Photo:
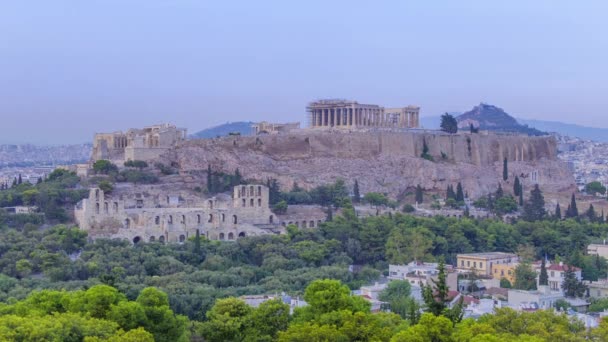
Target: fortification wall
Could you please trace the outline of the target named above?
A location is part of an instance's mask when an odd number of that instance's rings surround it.
[[[249,137],[238,136],[188,141],[168,152],[164,157],[178,163],[183,172],[207,169],[208,163],[217,169],[231,172],[238,168],[245,177],[263,180],[270,177],[278,179],[282,186],[289,187],[296,180],[300,186],[311,187],[343,178],[351,182],[357,179],[363,192],[372,191],[385,192],[396,196],[419,184],[428,189],[444,190],[447,185],[462,181],[466,189],[472,195],[484,194],[495,189],[502,178],[502,159],[508,158],[510,175],[523,175],[524,182],[529,184],[538,183],[549,191],[560,191],[571,186],[574,182],[571,172],[557,158],[556,140],[551,137],[532,137],[515,135],[481,134],[462,134],[452,135],[429,131],[416,131],[394,132],[388,131],[346,132],[331,130],[301,130],[290,134]],[[420,158],[425,143],[434,162]]]

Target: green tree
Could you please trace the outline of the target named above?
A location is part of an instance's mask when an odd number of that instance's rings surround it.
[[[245,335],[249,335],[249,340],[262,340],[266,338],[269,340],[274,340],[277,336],[278,332],[287,330],[289,324],[290,314],[290,309],[289,305],[285,304],[279,299],[274,299],[263,303],[251,313],[247,323],[249,328]],[[255,336],[255,339],[251,338]]]
[[[104,193],[111,193],[113,189],[114,188],[112,183],[107,180],[103,180],[99,182],[98,186],[100,190],[104,191]]]
[[[503,180],[506,181],[508,180],[508,162],[506,156],[503,161]]]
[[[438,267],[438,273],[437,280],[431,279],[433,285],[422,285],[422,294],[425,305],[425,310],[430,313],[436,316],[442,315],[448,318],[452,323],[454,325],[462,320],[464,312],[462,304],[462,300],[451,308],[447,307],[451,299],[449,296],[449,287],[447,284],[447,276],[444,262],[440,260]]]
[[[504,196],[497,199],[495,205],[495,212],[499,215],[503,215],[509,213],[515,212],[517,209],[517,203],[514,198],[509,195],[508,196]]]
[[[592,181],[594,182],[587,183],[585,186],[585,192],[591,195],[595,195],[598,194],[602,195],[606,194],[606,187],[602,185],[602,183],[598,181]]]
[[[545,259],[543,258],[541,262],[541,265],[539,277],[539,285],[548,285],[548,275],[546,267]]]
[[[555,211],[555,213],[554,215],[557,220],[561,220],[562,219],[561,208],[559,203],[557,203]]]
[[[512,287],[512,286],[511,282],[507,279],[505,278],[501,278],[500,281],[500,287],[502,288],[506,288],[508,289]]]
[[[282,200],[277,203],[273,205],[272,210],[277,214],[284,214],[287,212],[288,206],[287,202],[283,200]]]
[[[456,119],[452,115],[448,113],[444,113],[441,117],[441,121],[440,126],[441,130],[448,133],[453,134],[457,133],[458,129],[458,124]]]
[[[586,211],[585,215],[590,222],[596,222],[598,219],[597,215],[595,212],[595,210],[593,204],[590,204],[587,211]]]
[[[574,268],[570,266],[567,266],[564,275],[564,279],[561,285],[562,290],[563,290],[566,297],[582,297],[586,294],[587,286],[577,279]]]
[[[112,163],[108,160],[97,160],[93,165],[93,169],[96,174],[104,174],[109,175],[107,174],[117,173],[118,169],[117,166]]]
[[[421,158],[431,161],[435,160],[432,157],[429,152],[429,148],[427,144],[425,139],[423,137],[423,147],[422,149]]]
[[[536,290],[536,272],[533,270],[528,262],[524,261],[519,264],[515,269],[515,282],[513,286],[515,289],[524,290]]]
[[[377,207],[379,206],[386,205],[388,202],[388,198],[383,194],[375,192],[369,192],[365,194],[363,200],[367,203],[368,203]]]
[[[538,221],[544,219],[546,215],[546,212],[544,206],[545,204],[544,197],[537,183],[534,188],[530,193],[530,197],[528,201],[524,205],[524,212],[522,216],[525,220],[530,221]]]
[[[202,334],[206,340],[211,342],[215,341],[219,342],[228,341],[242,341],[245,337],[245,332],[248,327],[250,316],[252,312],[252,308],[243,301],[243,300],[231,297],[217,300],[212,308],[206,314],[208,321],[202,324]],[[258,328],[263,329],[263,325]]]

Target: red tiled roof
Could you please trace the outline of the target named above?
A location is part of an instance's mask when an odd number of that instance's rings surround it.
[[[567,265],[566,265],[553,264],[545,268],[548,270],[555,271],[565,271],[567,270],[569,266]],[[581,270],[580,268],[571,266],[573,267],[570,267],[576,272]]]

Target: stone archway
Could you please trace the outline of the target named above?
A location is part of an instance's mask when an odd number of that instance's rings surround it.
[[[139,236],[137,236],[133,238],[133,243],[136,244],[140,242],[141,241],[141,237]]]
[[[241,237],[245,237],[246,235],[246,233],[244,232],[240,232],[238,235],[239,239]]]

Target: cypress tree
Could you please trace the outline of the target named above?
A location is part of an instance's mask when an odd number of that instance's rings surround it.
[[[17,178],[15,177],[13,181],[12,186],[13,187],[17,185]]]
[[[197,229],[196,232],[194,244],[194,254],[198,256],[200,256],[201,246],[201,241],[199,229]]]
[[[503,179],[505,182],[508,178],[508,162],[506,156],[503,161]]]
[[[546,267],[545,258],[543,258],[541,262],[541,266],[539,278],[539,285],[548,285],[548,275]]]
[[[504,193],[504,192],[500,183],[499,182],[497,190],[495,194],[495,196],[496,200],[497,200],[503,197]]]
[[[448,185],[447,188],[446,196],[446,200],[450,199],[456,199],[456,195],[453,189],[453,187],[452,185]]]
[[[528,221],[535,221],[542,220],[546,216],[546,212],[544,208],[545,202],[544,197],[537,183],[534,188],[530,193],[530,198],[524,205],[524,209],[523,218]]]
[[[416,188],[415,196],[415,200],[418,204],[423,203],[423,191],[420,185],[418,184]]]
[[[18,184],[22,184],[22,177],[20,173],[18,176]]]
[[[519,197],[519,205],[523,207],[524,203],[523,196],[523,191],[521,187],[520,186]]]
[[[555,215],[556,219],[561,220],[562,218],[560,205],[561,204],[557,203],[555,211]]]
[[[462,186],[460,182],[458,182],[457,186],[456,197],[455,197],[457,202],[463,202],[464,200],[464,195]]]
[[[595,222],[597,218],[597,216],[595,212],[593,204],[590,204],[590,205],[586,213],[586,215],[590,222]]]
[[[579,213],[578,212],[575,195],[574,192],[571,197],[571,202],[569,207],[569,211],[566,213],[566,217],[569,218],[573,218],[578,217]]]
[[[42,179],[40,176],[37,180],[37,184],[41,184],[42,183]]]
[[[359,185],[357,180],[356,179],[353,188],[353,202],[355,203],[359,203],[360,201],[360,194]]]
[[[514,194],[516,197],[520,195],[521,190],[520,185],[521,187],[520,181],[518,177],[519,176],[516,176],[514,181],[513,190]]]

